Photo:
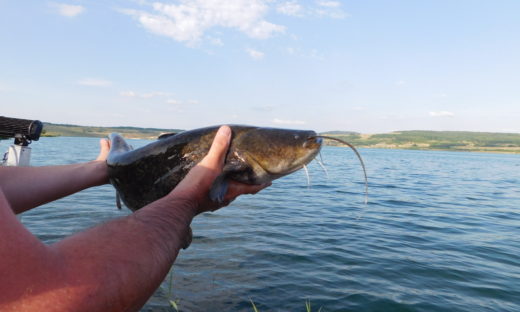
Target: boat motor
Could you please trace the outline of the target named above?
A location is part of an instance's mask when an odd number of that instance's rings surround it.
[[[33,141],[38,141],[40,137],[43,128],[43,124],[38,120],[30,120],[6,117],[0,116],[0,139],[9,139],[14,138],[14,144],[10,146],[8,150],[4,155],[2,162],[0,164],[4,166],[30,166],[30,161],[31,149],[28,145]]]

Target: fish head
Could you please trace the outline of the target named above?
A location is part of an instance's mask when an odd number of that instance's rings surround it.
[[[322,146],[322,139],[317,137],[315,131],[266,128],[245,128],[237,131],[233,130],[233,138],[227,158],[224,171],[229,179],[249,184],[260,184],[267,183],[300,169],[315,158]]]

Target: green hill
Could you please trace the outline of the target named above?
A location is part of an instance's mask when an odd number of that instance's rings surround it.
[[[347,131],[327,131],[319,134],[338,138],[344,140],[358,147],[373,148],[382,148],[428,150],[474,151],[483,152],[520,153],[520,134],[514,133],[498,133],[455,131],[403,131],[380,134],[363,134]],[[90,137],[104,137],[113,132],[117,132],[128,138],[155,139],[162,133],[183,131],[179,129],[146,128],[130,127],[100,127],[45,123],[42,136],[67,136]],[[330,140],[326,140],[326,145],[340,145],[340,143]]]
[[[421,150],[443,150],[466,151],[494,152],[511,153],[520,153],[520,134],[512,133],[498,133],[478,132],[456,131],[401,131],[383,134],[339,135],[329,135],[344,140],[359,147],[382,148],[414,149]],[[336,145],[332,140],[327,144]]]
[[[155,139],[162,133],[173,132],[178,132],[183,131],[178,129],[143,128],[133,127],[103,127],[83,126],[60,124],[44,123],[44,126],[42,136],[61,136],[84,137],[107,137],[107,135],[114,132],[122,134],[126,138]]]
[[[358,135],[361,134],[356,132],[350,131],[341,131],[335,130],[337,131],[330,131],[319,133],[322,135]]]

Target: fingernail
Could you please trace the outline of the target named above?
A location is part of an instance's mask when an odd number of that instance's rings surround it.
[[[218,134],[223,136],[227,136],[227,137],[231,136],[231,130],[229,126],[221,126],[219,129]]]

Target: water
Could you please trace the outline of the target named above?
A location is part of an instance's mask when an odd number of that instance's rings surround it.
[[[364,205],[362,170],[353,153],[346,148],[326,147],[322,153],[328,172],[328,179],[317,164],[310,165],[311,188],[307,186],[306,177],[302,171],[276,181],[272,187],[254,196],[242,196],[230,206],[217,212],[197,217],[193,224],[194,240],[189,249],[181,252],[173,268],[173,284],[172,299],[179,299],[180,311],[253,311],[250,299],[254,301],[260,311],[305,311],[305,300],[310,300],[313,310],[338,311],[520,311],[520,155],[364,149],[360,151],[366,163],[369,177],[369,205]],[[109,185],[87,190],[24,214],[23,221],[38,237],[49,243],[99,223],[129,213],[116,210],[113,190]],[[32,165],[62,164],[90,160],[96,157],[98,140],[87,138],[43,138],[33,144]],[[168,306],[169,282],[165,281],[142,311],[172,311]],[[135,139],[132,143],[136,148],[149,142]],[[5,151],[9,142],[1,141],[0,150]]]

